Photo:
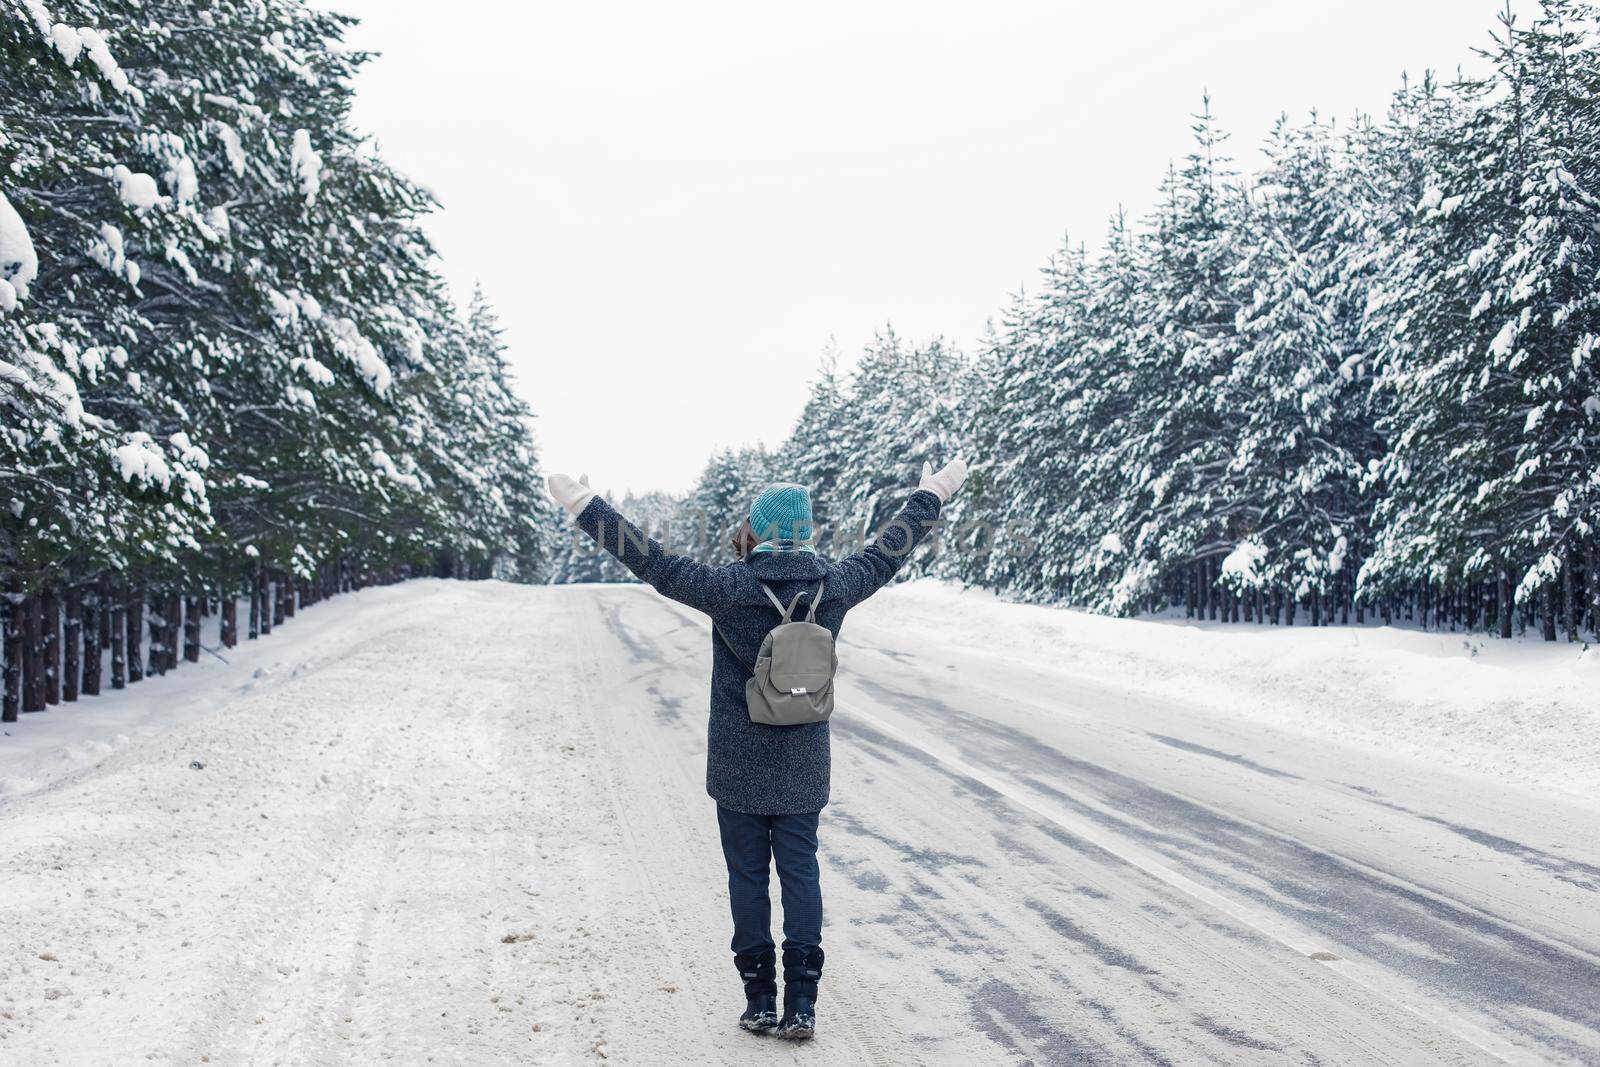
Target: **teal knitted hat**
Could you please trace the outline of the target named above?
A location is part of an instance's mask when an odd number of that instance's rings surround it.
[[[791,550],[816,551],[809,543],[815,536],[810,495],[806,487],[793,483],[778,483],[769,486],[761,492],[751,509],[749,517],[750,526],[762,543],[757,546],[756,551],[776,551]]]

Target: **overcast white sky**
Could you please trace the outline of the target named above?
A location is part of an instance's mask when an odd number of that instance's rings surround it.
[[[1019,285],[1028,284],[1066,232],[1096,244],[1118,203],[1142,215],[1169,160],[1188,150],[1188,125],[1206,87],[1244,166],[1277,114],[1381,112],[1403,71],[1455,70],[1486,37],[1501,0],[1006,2],[614,3],[401,0],[321,0],[364,20],[351,42],[383,53],[360,78],[356,118],[395,163],[438,194],[446,208],[429,226],[460,294],[480,280],[501,313],[521,389],[535,409],[547,469],[590,473],[598,488],[684,489],[716,446],[782,441],[804,401],[807,382],[831,336],[848,363],[885,322],[912,339],[942,334],[969,348]]]

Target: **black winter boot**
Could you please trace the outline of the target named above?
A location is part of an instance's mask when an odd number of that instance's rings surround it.
[[[776,952],[770,949],[764,952],[753,954],[736,954],[735,962],[744,983],[747,1006],[739,1021],[741,1028],[754,1033],[769,1033],[778,1026],[776,970]]]
[[[819,947],[807,949],[790,948],[784,950],[784,1014],[777,1027],[778,1036],[794,1040],[807,1040],[814,1036],[816,1027],[815,1004],[824,958],[823,950]]]

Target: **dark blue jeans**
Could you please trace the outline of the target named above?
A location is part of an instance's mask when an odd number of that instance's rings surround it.
[[[771,861],[775,861],[780,881],[785,949],[821,947],[822,907],[817,856],[819,813],[760,815],[735,812],[718,805],[718,819],[722,845],[729,874],[729,893],[734,929],[731,948],[735,954],[758,953],[774,949],[771,931],[771,904],[768,887]]]

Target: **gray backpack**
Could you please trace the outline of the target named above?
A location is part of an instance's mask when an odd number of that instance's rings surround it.
[[[814,621],[825,583],[820,583],[803,622],[790,619],[804,591],[796,594],[787,609],[763,582],[762,590],[781,614],[780,623],[764,637],[754,667],[744,664],[753,675],[745,684],[747,711],[751,721],[777,727],[825,722],[830,716],[834,705],[834,677],[837,667],[837,656],[832,633]]]

